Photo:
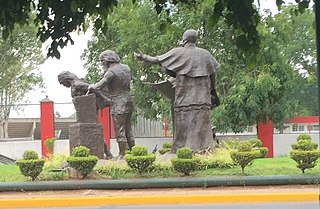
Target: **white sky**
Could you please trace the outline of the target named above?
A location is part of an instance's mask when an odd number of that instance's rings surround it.
[[[38,103],[48,95],[48,98],[56,103],[72,103],[70,89],[63,86],[59,84],[57,77],[60,72],[65,71],[69,71],[75,73],[80,79],[86,75],[86,71],[82,68],[84,63],[79,59],[84,50],[87,46],[87,41],[90,39],[92,32],[88,31],[86,34],[82,34],[78,35],[77,33],[70,34],[75,43],[64,48],[59,50],[61,54],[60,60],[53,58],[48,58],[45,63],[39,66],[44,80],[45,89],[39,89],[28,94],[28,103],[33,104],[40,104]],[[40,106],[36,105],[29,105],[31,106],[26,106],[21,110],[17,112],[13,110],[10,116],[12,118],[22,117],[25,118],[36,118],[40,117]],[[62,117],[68,117],[75,112],[73,104],[56,104],[54,107],[54,112],[59,112]],[[43,44],[43,50],[44,56],[47,52],[46,47],[52,42],[48,41]]]
[[[40,66],[40,70],[42,73],[45,85],[45,89],[35,91],[28,94],[28,103],[33,104],[37,104],[48,95],[48,98],[56,103],[71,103],[69,104],[56,104],[53,110],[59,112],[62,117],[68,117],[74,113],[75,111],[72,103],[72,99],[70,93],[70,89],[66,88],[59,84],[57,77],[60,72],[67,70],[74,73],[80,78],[85,76],[86,72],[83,68],[83,62],[79,59],[84,50],[87,46],[87,42],[90,38],[92,33],[93,32],[89,31],[85,34],[81,34],[73,33],[71,36],[75,42],[74,45],[70,45],[60,50],[61,56],[60,60],[53,58],[49,58],[45,63]],[[40,105],[30,105],[17,112],[13,110],[10,115],[11,118],[23,117],[26,118],[40,118]],[[278,11],[277,10],[275,0],[260,0],[261,9],[269,9],[274,12]],[[46,53],[45,46],[51,43],[47,41],[44,45],[44,54]],[[286,2],[293,2],[293,0],[285,1]]]

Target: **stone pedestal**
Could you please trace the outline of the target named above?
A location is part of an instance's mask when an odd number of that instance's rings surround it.
[[[90,149],[92,155],[96,155],[99,159],[103,159],[104,157],[104,153],[103,146],[104,148],[103,139],[103,129],[102,125],[95,123],[77,123],[69,125],[69,132],[70,148],[70,152],[71,154],[73,148],[77,146],[84,146]]]
[[[76,110],[77,122],[78,123],[97,123],[97,113],[96,98],[95,94],[91,94],[87,95],[81,96],[76,96],[73,98],[73,102]]]
[[[96,102],[96,98],[94,94],[82,96],[77,96],[73,98],[73,101],[75,106],[77,119],[77,123],[69,125],[70,155],[74,147],[79,146],[84,146],[90,149],[91,154],[96,156],[100,159],[104,159],[104,142],[103,129],[102,125],[98,124],[98,120]]]

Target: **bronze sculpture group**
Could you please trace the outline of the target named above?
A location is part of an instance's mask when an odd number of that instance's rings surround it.
[[[163,55],[155,56],[151,56],[141,53],[134,53],[135,58],[146,62],[159,65],[162,71],[172,77],[169,83],[174,83],[173,116],[174,131],[173,140],[173,144],[171,152],[174,153],[180,148],[187,147],[191,148],[194,152],[199,152],[213,147],[213,140],[210,119],[210,109],[220,104],[215,91],[215,77],[217,68],[219,68],[219,64],[216,60],[207,50],[196,47],[197,31],[190,29],[185,32],[179,47],[175,47]],[[119,158],[123,158],[127,144],[130,150],[135,144],[134,138],[131,126],[131,117],[133,110],[133,104],[130,92],[130,69],[127,65],[121,64],[119,56],[113,50],[106,50],[100,54],[99,59],[102,65],[104,72],[100,81],[94,84],[90,84],[78,78],[73,74],[64,72],[60,74],[59,82],[67,87],[71,87],[72,96],[83,95],[90,91],[96,93],[97,103],[97,108],[102,108],[110,104],[111,112],[115,127],[116,137],[119,147]],[[61,79],[68,76],[73,79]]]

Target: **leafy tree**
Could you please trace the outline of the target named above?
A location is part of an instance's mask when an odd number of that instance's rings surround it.
[[[39,87],[42,87],[42,76],[37,72],[38,68],[38,64],[44,59],[41,52],[41,43],[36,37],[36,27],[31,24],[28,26],[16,26],[12,34],[11,38],[6,40],[0,39],[0,112],[0,138],[8,138],[8,131],[7,133],[9,115],[13,104],[23,100],[26,93]],[[0,29],[0,33],[5,32]]]
[[[161,24],[166,22],[167,15],[163,12],[159,17],[153,8],[154,4],[148,0],[138,5],[132,4],[130,0],[123,3],[113,9],[113,15],[108,17],[107,22],[109,23],[107,31],[97,30],[94,31],[93,39],[89,41],[88,48],[83,55],[83,59],[87,61],[85,67],[88,71],[87,80],[94,82],[98,80],[100,76],[99,67],[97,64],[98,57],[101,52],[106,49],[111,49],[117,52],[122,59],[122,61],[130,66],[132,78],[132,88],[133,98],[136,106],[139,110],[143,110],[144,114],[147,118],[153,118],[160,117],[159,113],[165,113],[168,115],[170,111],[170,105],[168,101],[151,89],[147,82],[157,82],[165,79],[166,75],[160,73],[158,67],[145,66],[141,63],[136,61],[133,57],[132,53],[138,49],[144,52],[152,54],[160,54],[165,52],[171,46],[176,44],[178,39],[176,30],[163,34],[159,28]],[[182,31],[179,35],[179,39],[182,33]]]
[[[266,121],[268,118],[275,123],[277,128],[281,128],[283,119],[290,116],[302,113],[301,109],[306,110],[309,106],[295,106],[300,101],[307,96],[295,93],[297,89],[307,89],[309,85],[297,69],[299,62],[306,63],[302,59],[296,60],[297,53],[291,46],[298,42],[301,36],[297,35],[307,28],[310,30],[311,26],[305,19],[295,17],[290,15],[291,8],[283,9],[283,13],[274,16],[268,15],[262,21],[258,28],[261,39],[260,49],[255,66],[246,60],[244,62],[244,66],[233,64],[236,68],[232,67],[232,64],[225,67],[218,74],[219,78],[218,86],[222,87],[222,92],[228,91],[224,96],[223,104],[213,112],[213,119],[216,123],[218,129],[224,131],[230,128],[236,132],[240,132],[244,130],[246,126],[254,124],[258,121]],[[236,48],[230,47],[225,54],[225,59],[231,57],[236,61],[244,61],[233,57],[237,54]],[[306,50],[304,45],[298,45],[300,51]],[[310,55],[306,55],[304,59],[310,59],[312,50],[308,50]],[[230,88],[225,88],[225,83],[229,84]],[[290,18],[295,20],[287,22]],[[307,68],[312,69],[312,65]],[[303,16],[307,15],[308,11]],[[235,69],[237,73],[234,74]],[[234,77],[229,75],[236,75]]]
[[[111,13],[114,6],[117,5],[118,0],[63,0],[59,1],[53,0],[22,0],[18,1],[2,0],[0,7],[0,25],[4,30],[2,36],[5,38],[11,34],[16,24],[23,25],[28,24],[29,12],[35,10],[37,15],[32,20],[38,25],[38,31],[37,35],[42,42],[50,38],[53,40],[51,46],[48,50],[48,56],[61,57],[57,47],[64,48],[69,42],[74,43],[69,33],[76,30],[86,30],[88,25],[86,21],[89,16],[94,17],[94,28],[106,31],[109,24],[105,21],[107,16]],[[253,55],[259,50],[260,39],[257,28],[260,21],[260,17],[253,0],[240,1],[226,0],[218,0],[210,4],[208,20],[212,26],[218,23],[219,19],[223,19],[228,26],[235,28],[237,32],[235,36],[238,45],[246,54]],[[198,1],[192,0],[153,0],[155,9],[159,15],[163,10],[170,14],[170,5],[175,5],[182,3],[191,6],[197,5]],[[296,0],[298,7],[293,11],[296,13],[302,12],[308,7],[311,0]],[[279,8],[285,2],[282,0],[275,0]],[[137,4],[144,3],[144,0],[131,0]],[[171,22],[169,17],[167,22]]]
[[[198,45],[209,50],[221,64],[221,69],[218,73],[217,88],[222,100],[222,105],[213,111],[212,120],[219,131],[225,131],[230,128],[236,132],[241,132],[249,125],[254,124],[258,121],[264,121],[268,118],[279,126],[292,109],[293,99],[291,93],[296,87],[297,81],[301,81],[301,77],[292,63],[288,61],[290,57],[284,46],[289,45],[288,39],[283,39],[281,34],[273,32],[275,26],[270,23],[277,22],[277,17],[267,16],[261,23],[258,28],[262,38],[261,48],[255,61],[249,60],[238,49],[237,44],[238,40],[234,34],[237,34],[237,29],[228,26],[223,21],[219,21],[214,28],[210,30],[210,10],[213,0],[206,0],[192,6],[192,7],[181,4],[171,7],[170,18],[172,22],[170,26],[171,33],[162,33],[160,29],[161,25],[166,23],[168,15],[164,12],[159,15],[154,11],[152,2],[145,2],[137,5],[126,2],[114,8],[113,15],[108,17],[109,28],[105,34],[100,30],[95,30],[94,38],[89,44],[89,48],[85,53],[83,58],[87,60],[86,67],[89,71],[88,79],[93,81],[98,78],[97,65],[98,55],[103,50],[108,48],[117,51],[126,63],[132,68],[133,80],[133,92],[136,106],[148,117],[155,117],[164,114],[168,114],[170,107],[169,102],[146,86],[145,82],[156,82],[166,78],[156,67],[144,66],[132,58],[132,52],[139,49],[148,54],[154,55],[163,53],[178,42],[185,28],[194,28],[200,31]],[[111,43],[105,40],[112,40]],[[283,20],[282,24],[286,24]]]
[[[274,16],[269,16],[266,21],[267,26],[273,29],[272,33],[277,35],[277,42],[280,46],[281,53],[286,55],[288,61],[292,68],[299,72],[300,76],[295,81],[296,84],[290,96],[292,98],[297,101],[293,102],[292,103],[289,116],[318,115],[317,89],[316,54],[315,31],[314,27],[312,27],[314,20],[314,16],[313,11],[308,9],[302,14],[298,16],[292,14],[294,7],[286,7],[279,13]]]

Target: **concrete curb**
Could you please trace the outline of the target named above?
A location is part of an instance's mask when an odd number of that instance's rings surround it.
[[[204,204],[235,203],[248,203],[271,202],[295,202],[310,201],[314,202],[319,201],[319,193],[278,193],[273,194],[267,193],[261,193],[259,194],[219,194],[197,195],[180,195],[158,196],[136,196],[94,197],[66,198],[51,198],[17,199],[0,199],[0,208],[22,208],[30,207],[34,208],[39,207],[74,207],[78,206],[121,205],[142,205],[187,204]]]
[[[298,175],[296,176],[232,176],[200,178],[179,178],[147,179],[140,179],[108,180],[86,180],[64,181],[52,181],[20,182],[0,183],[0,191],[29,191],[52,190],[65,190],[88,189],[137,189],[160,188],[173,188],[196,187],[233,186],[252,186],[275,185],[316,185],[320,184],[320,175]]]

